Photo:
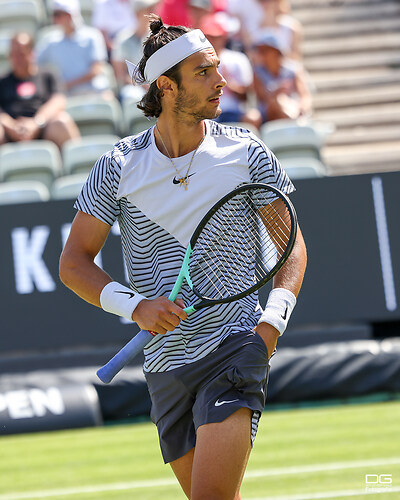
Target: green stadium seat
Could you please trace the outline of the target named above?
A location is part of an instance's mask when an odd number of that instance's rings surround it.
[[[126,131],[127,135],[134,135],[139,133],[147,129],[156,123],[156,119],[149,119],[144,115],[142,111],[137,108],[137,101],[131,99],[127,99],[122,102],[122,107]]]
[[[261,138],[266,145],[272,150],[279,160],[283,160],[283,158],[312,157],[320,160],[321,154],[321,148],[323,144],[323,137],[311,124],[305,125],[300,124],[293,120],[292,122],[280,127],[270,127],[268,123],[264,124],[261,128]]]
[[[34,180],[42,182],[50,189],[55,178],[59,177],[62,173],[62,166],[61,155],[56,145],[52,142],[44,140],[29,141],[14,143],[8,143],[0,146],[0,180],[7,182],[19,180]]]
[[[304,157],[299,157],[297,158],[285,158],[281,161],[281,165],[292,180],[298,179],[313,178],[323,177],[327,175],[326,167],[320,160],[316,158]]]
[[[50,194],[48,189],[45,185],[38,181],[15,181],[13,182],[0,183],[0,205],[16,204],[41,201],[48,201],[50,198]]]
[[[66,110],[75,121],[78,126],[82,136],[101,134],[111,134],[120,135],[122,120],[122,113],[121,106],[117,99],[108,100],[98,96],[89,96],[76,96],[68,98]]]
[[[46,13],[43,2],[39,0],[0,0],[0,29],[3,30],[5,29],[13,33],[24,31],[34,35],[39,28],[46,22]]]
[[[114,135],[97,135],[95,136],[86,136],[79,139],[73,139],[66,142],[63,146],[62,151],[63,166],[66,174],[80,173],[84,173],[87,175],[99,157],[106,152],[112,149],[114,145],[119,139],[119,137]]]
[[[52,186],[50,193],[51,199],[55,200],[68,199],[76,199],[81,191],[83,185],[87,178],[87,174],[81,174],[75,174],[63,176],[55,180]]]

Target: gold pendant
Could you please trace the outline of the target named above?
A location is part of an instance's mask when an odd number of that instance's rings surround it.
[[[186,192],[188,184],[188,179],[186,178],[180,178],[179,180],[180,184],[184,186]]]

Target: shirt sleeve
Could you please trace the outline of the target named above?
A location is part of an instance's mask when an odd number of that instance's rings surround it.
[[[248,156],[249,170],[251,182],[260,182],[269,184],[286,194],[289,194],[296,190],[292,182],[280,164],[278,160],[271,150],[258,138],[254,134],[250,134],[250,143],[248,149]]]
[[[112,226],[119,214],[120,210],[120,205],[116,195],[120,178],[120,168],[118,163],[113,157],[112,152],[109,152],[100,157],[92,169],[84,186],[74,205],[76,209],[84,212],[95,217],[103,222]]]

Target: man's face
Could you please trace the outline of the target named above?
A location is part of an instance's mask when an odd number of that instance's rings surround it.
[[[210,48],[198,52],[189,57],[182,63],[180,68],[181,76],[181,85],[179,87],[174,109],[176,113],[182,117],[188,118],[192,121],[198,122],[204,119],[211,119],[215,118],[221,114],[220,101],[222,90],[226,82],[218,70],[219,60],[214,49]]]
[[[72,19],[70,14],[64,11],[60,10],[56,10],[54,11],[53,12],[53,23],[63,28],[66,28],[70,26],[72,22]]]
[[[10,59],[11,65],[14,71],[23,71],[27,69],[33,60],[33,51],[27,39],[25,41],[22,35],[17,39],[13,40],[11,44],[10,55]]]
[[[258,46],[258,52],[259,56],[264,66],[274,72],[278,72],[281,67],[282,63],[283,56],[282,56],[281,52],[273,47],[267,46]]]

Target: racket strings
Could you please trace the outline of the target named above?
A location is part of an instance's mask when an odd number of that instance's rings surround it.
[[[215,299],[228,297],[243,292],[265,278],[283,254],[287,246],[291,230],[291,221],[286,205],[283,200],[277,199],[277,194],[264,190],[258,192],[245,192],[231,199],[216,211],[203,229],[199,238],[196,242],[191,260],[190,270],[191,278],[195,287],[202,296]]]

